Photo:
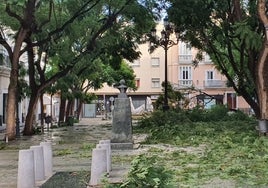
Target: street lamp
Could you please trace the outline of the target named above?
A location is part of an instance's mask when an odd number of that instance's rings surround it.
[[[163,111],[167,111],[169,108],[168,102],[167,85],[168,85],[167,76],[168,72],[167,71],[167,52],[169,48],[173,46],[178,44],[179,36],[179,35],[178,31],[174,29],[174,25],[170,23],[169,23],[167,18],[165,18],[164,21],[164,28],[161,32],[161,36],[160,38],[156,36],[156,29],[152,29],[151,32],[152,37],[154,38],[153,43],[160,46],[164,48],[165,54],[165,72],[164,91],[164,98]],[[176,41],[174,41],[170,39],[170,35],[175,32],[176,37]]]

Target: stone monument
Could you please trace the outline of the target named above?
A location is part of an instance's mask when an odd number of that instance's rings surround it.
[[[119,85],[118,88],[120,92],[118,96],[118,98],[116,98],[114,102],[114,106],[112,124],[112,131],[111,148],[114,149],[133,149],[132,132],[132,123],[131,110],[130,101],[126,93],[127,87],[124,80],[121,80]]]

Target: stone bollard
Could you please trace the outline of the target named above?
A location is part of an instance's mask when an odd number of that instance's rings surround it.
[[[101,140],[100,139],[99,144],[109,144],[108,151],[110,158],[110,171],[112,168],[111,169],[112,165],[112,158],[111,145],[111,140]]]
[[[20,150],[19,153],[18,168],[17,187],[18,188],[34,188],[35,186],[35,170],[34,161],[34,154],[32,150]]]
[[[52,176],[53,172],[53,165],[52,158],[53,160],[52,147],[52,143],[50,142],[41,142],[40,145],[41,146],[43,147],[44,157],[44,164],[45,176],[46,178]]]
[[[110,140],[100,140],[98,145],[97,143],[96,149],[97,148],[102,148],[107,150],[107,170],[108,174],[112,169],[110,168],[112,167],[111,160],[111,145]]]
[[[31,146],[30,149],[33,150],[34,156],[35,173],[35,181],[40,181],[45,180],[45,176],[44,161],[44,156],[43,147],[41,146]]]
[[[111,142],[111,140],[101,140],[100,139],[99,144],[110,144]]]
[[[94,148],[92,152],[91,172],[90,182],[89,185],[97,185],[101,183],[101,178],[106,174],[107,168],[107,150],[105,149]]]

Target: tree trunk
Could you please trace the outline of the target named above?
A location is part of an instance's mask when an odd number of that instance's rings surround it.
[[[60,101],[60,105],[59,118],[59,122],[58,122],[60,126],[60,123],[64,122],[65,118],[65,111],[66,107],[65,109],[66,105],[66,99],[64,99],[61,95]]]
[[[14,70],[12,71],[11,72],[10,79],[10,83],[8,88],[7,111],[6,128],[6,135],[8,138],[8,140],[14,140],[16,135],[15,126],[15,122],[16,116],[15,118],[16,106],[17,104],[16,104],[17,82],[16,78],[17,76],[15,72],[14,74]]]
[[[65,121],[66,123],[68,120],[68,118],[71,114],[72,116],[72,108],[73,100],[68,100],[66,109],[65,118],[66,116]]]
[[[259,62],[257,69],[258,74],[257,75],[258,79],[257,80],[258,96],[260,105],[260,119],[264,120],[264,119],[268,120],[268,81],[267,83],[268,77],[268,49],[266,45],[265,47],[262,54],[261,54]]]
[[[43,133],[44,131],[44,120],[45,116],[44,113],[44,109],[43,104],[44,106],[43,101],[43,93],[42,93],[39,98],[40,100],[40,113],[41,127]]]
[[[37,105],[38,99],[40,95],[38,91],[37,90],[34,94],[33,92],[30,98],[28,109],[27,115],[26,117],[25,126],[23,134],[26,135],[33,135],[34,133],[34,118],[35,110]]]
[[[28,30],[20,29],[16,39],[14,49],[12,55],[11,59],[10,57],[11,62],[11,66],[10,81],[8,89],[7,110],[6,129],[6,135],[8,138],[8,140],[14,140],[16,136],[15,126],[15,122],[16,116],[15,118],[16,110],[16,105],[19,105],[15,102],[18,100],[16,100],[18,89],[18,79],[19,65],[20,49],[22,45],[22,43],[26,36]]]
[[[264,120],[266,119],[267,121],[268,117],[268,81],[267,83],[268,77],[268,19],[266,13],[266,0],[259,0],[258,3],[258,13],[260,18],[262,22],[265,27],[266,37],[263,44],[263,49],[259,56],[256,74],[257,76],[256,84],[257,86],[258,96],[260,107],[260,119]]]
[[[78,105],[76,117],[78,121],[79,120],[82,110],[82,108],[83,102],[80,100],[78,100],[79,104]]]

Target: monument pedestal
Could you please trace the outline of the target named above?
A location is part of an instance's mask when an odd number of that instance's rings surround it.
[[[133,149],[133,143],[129,142],[130,143],[111,143],[111,149],[114,150],[129,150]]]
[[[131,111],[130,102],[129,98],[116,98],[115,100],[113,113],[112,130],[111,148],[116,150],[119,149],[133,149],[132,132],[132,124]]]

